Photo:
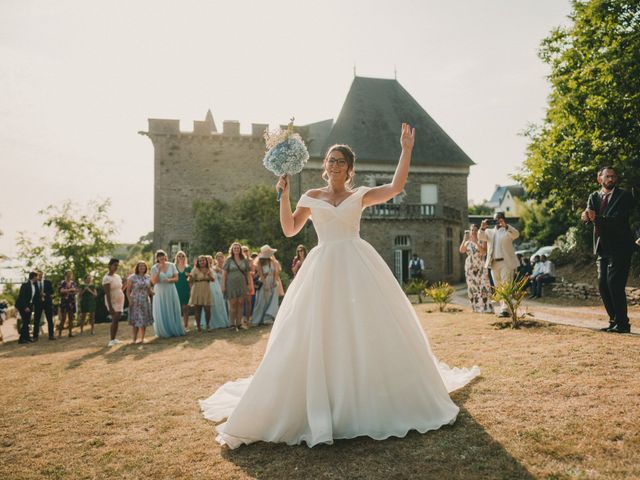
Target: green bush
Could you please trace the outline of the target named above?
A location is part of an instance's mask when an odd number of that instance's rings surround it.
[[[519,314],[519,308],[522,302],[527,295],[526,288],[529,278],[528,276],[525,276],[520,279],[515,279],[510,282],[506,282],[501,284],[497,284],[494,288],[494,292],[492,300],[505,303],[511,319],[511,328],[519,328],[520,321],[523,320],[526,314]]]
[[[429,287],[424,289],[425,294],[433,300],[433,302],[437,304],[440,312],[443,312],[448,304],[449,304],[455,292],[454,288],[446,282],[439,282]]]

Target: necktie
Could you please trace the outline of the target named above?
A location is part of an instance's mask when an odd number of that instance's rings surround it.
[[[604,193],[602,196],[599,209],[598,214],[601,215],[603,214],[607,207],[610,195],[610,193]],[[601,234],[601,230],[600,226],[596,225],[595,228],[595,233],[598,238]]]

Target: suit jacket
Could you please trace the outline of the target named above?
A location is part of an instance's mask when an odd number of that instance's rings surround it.
[[[44,305],[48,306],[52,305],[53,286],[50,280],[44,278],[43,282],[43,286],[42,290],[39,289],[38,284],[36,284],[38,288],[38,294],[34,300],[34,304],[38,306],[42,306]]]
[[[519,263],[513,245],[513,241],[519,237],[519,231],[510,225],[507,226],[507,235],[502,240],[501,246],[503,254],[503,258],[506,266],[510,269],[516,269],[519,265]],[[487,254],[485,264],[485,268],[491,268],[491,264],[493,259],[494,245],[494,238],[498,229],[497,226],[492,229],[480,230],[478,232],[478,239],[482,241],[486,241],[488,245]]]
[[[601,198],[601,194],[599,190],[594,192],[589,196],[588,203],[588,207],[596,212],[596,217],[594,222],[593,243],[593,248],[594,254],[609,255],[618,253],[626,255],[632,253],[634,242],[633,235],[629,223],[629,216],[633,207],[633,198],[630,193],[620,188],[616,187],[611,194],[609,201],[604,211],[600,212]],[[600,235],[596,235],[596,226],[599,227]]]
[[[23,310],[30,307],[32,304],[31,296],[32,298],[31,282],[27,281],[21,285],[18,297],[16,301],[15,306],[18,310]],[[37,294],[37,288],[34,297],[34,301]]]

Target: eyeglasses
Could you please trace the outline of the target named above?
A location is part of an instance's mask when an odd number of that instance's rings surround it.
[[[344,159],[339,159],[329,158],[331,159],[327,160],[327,164],[332,167],[336,165],[340,167],[343,167],[347,165],[347,161]]]

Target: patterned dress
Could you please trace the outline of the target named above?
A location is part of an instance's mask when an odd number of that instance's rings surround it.
[[[485,268],[481,253],[477,246],[471,241],[467,241],[465,245],[466,246],[467,256],[465,263],[465,273],[468,290],[468,295],[471,305],[473,311],[481,313],[493,313],[493,307],[490,301],[491,293],[491,288],[487,269]]]
[[[131,289],[128,322],[130,326],[138,328],[148,326],[153,324],[153,320],[151,306],[148,289],[151,285],[151,281],[148,275],[141,276],[136,274],[131,274],[128,279]]]
[[[59,284],[60,300],[60,310],[63,312],[67,312],[72,314],[76,314],[76,295],[72,293],[68,293],[64,294],[60,291],[63,289],[77,289],[77,285],[72,281],[68,282],[64,280]]]

